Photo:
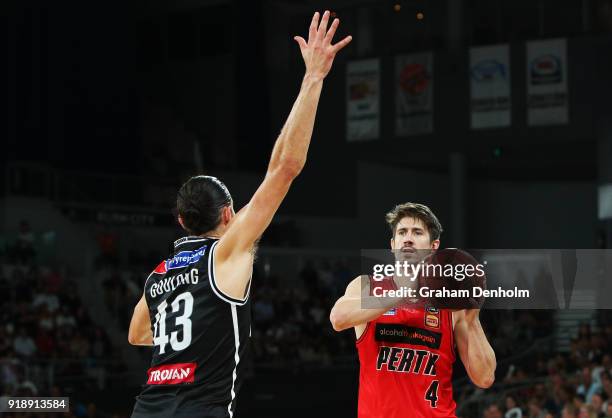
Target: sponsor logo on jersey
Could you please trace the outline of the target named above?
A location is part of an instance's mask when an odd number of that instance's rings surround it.
[[[164,260],[155,268],[154,273],[159,274],[164,274],[167,272],[166,261],[167,260]]]
[[[190,251],[182,251],[173,256],[174,257],[166,261],[166,268],[167,270],[183,268],[195,263],[199,261],[204,254],[206,249],[208,245],[205,245],[196,250]]]
[[[393,308],[389,310],[382,315],[386,316],[395,316],[396,314],[396,308]]]
[[[399,324],[391,324],[377,323],[375,331],[375,340],[389,342],[402,343],[423,346],[434,349],[438,349],[440,347],[442,334],[435,332],[419,328],[411,327]]]
[[[425,311],[424,318],[424,323],[426,327],[430,328],[439,329],[440,327],[440,311],[436,308],[432,307],[428,307]]]
[[[440,356],[427,350],[417,350],[410,348],[393,347],[385,346],[381,346],[377,356],[376,369],[380,371],[385,369],[391,372],[395,372],[419,374],[430,376],[436,376],[436,363]]]
[[[168,364],[148,369],[148,379],[147,384],[153,385],[170,384],[177,384],[192,383],[194,382],[195,370],[197,366],[197,363],[178,363],[174,364]]]

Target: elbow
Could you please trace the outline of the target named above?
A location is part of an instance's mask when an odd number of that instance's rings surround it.
[[[132,333],[128,333],[128,343],[131,345],[137,345],[138,340],[135,337]]]
[[[280,161],[278,168],[281,174],[289,180],[295,179],[301,172],[304,166],[304,162],[294,158],[285,158]]]
[[[486,389],[490,388],[493,384],[495,380],[495,366],[493,366],[492,370],[491,370],[487,373],[477,377],[477,378],[472,379],[473,383],[478,387],[482,389]]]
[[[332,309],[331,313],[329,318],[332,326],[335,331],[338,332],[342,331],[350,327],[351,326],[347,324],[347,321],[344,315],[343,315],[335,309]]]
[[[486,389],[490,388],[493,384],[496,378],[492,375],[478,380],[473,383],[480,388],[485,389]]]

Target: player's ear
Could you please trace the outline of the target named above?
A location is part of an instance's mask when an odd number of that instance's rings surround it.
[[[431,242],[431,248],[435,250],[439,249],[440,241],[441,240],[437,239]]]
[[[230,221],[234,215],[234,213],[232,205],[226,205],[222,210],[222,224],[227,225]]]
[[[394,247],[395,249],[394,244],[394,238],[393,236],[390,240],[390,247],[393,251]]]
[[[184,230],[185,228],[184,223],[182,218],[181,215],[178,215],[178,221],[180,225]]]

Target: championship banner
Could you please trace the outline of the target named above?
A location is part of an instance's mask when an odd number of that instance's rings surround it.
[[[568,71],[567,64],[567,52],[566,39],[554,39],[542,41],[535,41],[527,43],[527,88],[528,126],[563,124],[568,123],[568,108],[569,104],[567,88]]]
[[[509,51],[509,45],[494,45],[496,46],[476,47],[470,49],[470,64],[471,128],[476,129],[502,127],[510,126],[511,122],[510,72]]]
[[[379,58],[359,61],[349,62],[347,66],[347,141],[353,141],[377,139],[379,136],[380,114],[379,110],[380,90],[380,65]]]
[[[400,55],[396,57],[395,73],[396,87],[396,136],[427,134],[433,132],[433,54],[430,52],[418,54]]]

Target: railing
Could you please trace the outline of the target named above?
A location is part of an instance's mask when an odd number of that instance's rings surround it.
[[[167,209],[171,203],[169,199],[174,197],[177,182],[172,179],[154,179],[143,176],[111,175],[103,173],[87,173],[56,169],[45,165],[26,162],[8,163],[5,169],[5,182],[3,186],[4,196],[20,196],[44,198],[57,202],[68,203],[102,203],[126,206],[142,206]]]

